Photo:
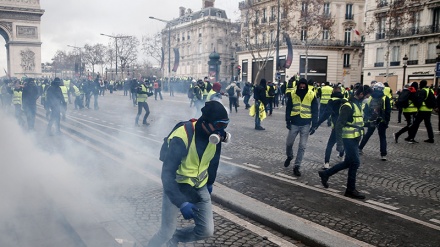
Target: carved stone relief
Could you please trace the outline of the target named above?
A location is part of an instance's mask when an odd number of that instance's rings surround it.
[[[16,34],[18,38],[38,38],[38,32],[37,27],[31,26],[16,26],[17,31]]]
[[[0,26],[4,27],[8,32],[12,33],[12,23],[10,22],[6,22],[0,21]]]
[[[28,48],[29,49],[23,50],[20,52],[21,58],[21,64],[20,64],[23,70],[23,72],[33,72],[35,69],[35,53]]]

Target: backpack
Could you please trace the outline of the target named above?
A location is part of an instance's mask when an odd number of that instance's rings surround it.
[[[272,97],[275,96],[275,91],[274,86],[268,86],[268,95]]]
[[[227,91],[229,97],[233,97],[235,94],[235,87],[234,86],[230,86],[228,90]]]
[[[375,98],[371,97],[371,99],[369,103],[369,110],[370,116],[368,120],[369,122],[376,123],[380,121],[382,117],[383,113],[384,102],[383,97]]]
[[[194,95],[194,88],[192,87],[191,86],[188,90],[187,95],[189,99],[193,99]]]
[[[435,108],[436,106],[436,99],[431,89],[428,89],[428,95],[424,102],[425,102],[426,106],[426,107],[431,108]]]
[[[164,141],[161,147],[160,152],[159,160],[161,161],[165,161],[169,154],[170,150],[169,151],[168,139],[173,132],[177,129],[182,126],[184,126],[187,136],[188,140],[188,144],[186,148],[187,152],[188,151],[194,134],[194,129],[193,122],[197,121],[195,120],[197,119],[191,119],[188,121],[182,121],[178,123],[174,126],[172,130],[164,139]]]
[[[396,106],[399,108],[405,108],[409,107],[409,97],[411,93],[409,90],[403,90],[399,95],[398,100],[397,98]]]

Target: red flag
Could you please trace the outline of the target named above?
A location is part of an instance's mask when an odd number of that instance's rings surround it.
[[[355,29],[354,28],[354,33],[359,36],[360,36],[360,34],[359,30]]]

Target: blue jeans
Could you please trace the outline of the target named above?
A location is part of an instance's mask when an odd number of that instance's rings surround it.
[[[384,123],[379,123],[377,126],[380,142],[380,152],[381,156],[385,156],[387,155],[387,151],[386,132],[386,128]],[[359,149],[361,149],[362,150],[374,132],[376,128],[377,127],[368,127],[367,132],[362,139],[361,144],[360,142]]]
[[[286,153],[287,157],[293,158],[293,146],[296,138],[299,133],[300,135],[300,142],[299,142],[297,154],[294,165],[300,167],[307,146],[308,136],[309,136],[310,124],[302,126],[291,125],[291,130],[289,130],[286,142]]]
[[[147,246],[152,247],[160,247],[172,238],[178,242],[189,242],[196,241],[213,236],[214,232],[214,222],[211,201],[211,197],[205,185],[196,191],[202,200],[194,205],[200,210],[195,215],[194,220],[195,226],[191,226],[181,229],[177,229],[177,218],[180,213],[180,209],[173,204],[171,202],[164,192],[163,194],[161,226],[159,230],[150,241]]]
[[[331,155],[332,148],[333,148],[336,143],[336,133],[334,129],[332,129],[331,134],[329,137],[326,148],[325,153],[325,162],[323,163],[329,163]],[[339,156],[342,157],[344,154],[344,152],[339,152]]]
[[[261,120],[259,116],[260,101],[256,101],[255,104],[255,112],[256,110],[255,119],[255,128],[260,127],[261,127]]]
[[[348,168],[347,191],[354,191],[356,188],[356,181],[357,171],[360,164],[359,151],[358,144],[359,146],[360,137],[352,139],[343,139],[343,143],[345,151],[345,157],[343,161],[328,169],[323,171],[325,176],[329,177],[336,173],[340,171]]]

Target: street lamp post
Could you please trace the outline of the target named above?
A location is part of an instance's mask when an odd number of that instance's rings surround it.
[[[171,32],[170,27],[171,29],[170,21],[168,21],[153,17],[154,16],[149,16],[150,19],[152,19],[166,23],[168,27],[168,91],[170,87],[170,84],[171,71],[170,67],[171,63],[170,57],[171,59]]]
[[[80,53],[79,60],[80,60],[79,63],[79,74],[81,79],[82,75],[82,48],[80,47],[69,45],[66,46],[76,49],[78,49]]]
[[[123,38],[128,38],[132,36],[114,36],[101,33],[100,35],[105,36],[112,38],[116,39],[115,40],[115,42],[116,52],[115,50],[116,60],[115,64],[116,70],[116,79],[118,79],[118,47],[117,40]]]
[[[437,70],[438,66],[437,64],[439,63],[440,63],[440,42],[436,47],[436,52],[437,56],[436,61],[437,62],[436,64],[436,70]],[[436,71],[436,76],[434,77],[436,77],[435,84],[435,89],[437,92],[438,88],[438,78],[439,78],[437,74],[439,73],[439,71]]]
[[[405,55],[403,58],[403,78],[402,91],[405,85],[406,73],[406,71],[408,58],[406,54]]]

